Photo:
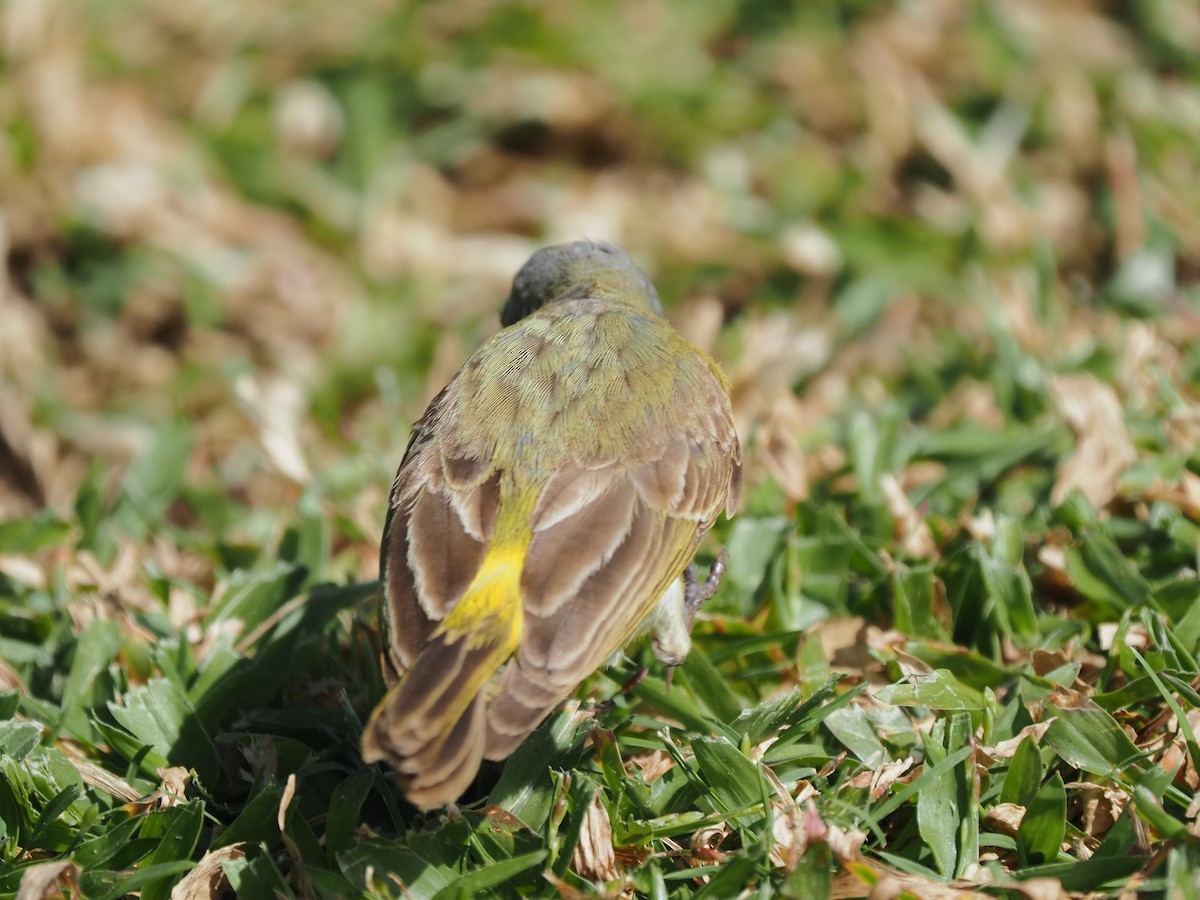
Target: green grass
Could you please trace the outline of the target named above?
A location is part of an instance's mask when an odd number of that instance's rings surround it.
[[[9,270],[0,291],[0,895],[119,897],[209,896],[210,882],[247,897],[778,896],[1043,896],[1047,881],[1071,896],[1200,897],[1200,285],[1199,38],[1192,4],[1161,0],[1127,11],[1083,4],[526,4],[322,5],[256,0],[235,18],[147,3],[79,4],[78,16],[5,20],[15,34],[0,59],[0,201]],[[746,502],[702,547],[701,564],[726,547],[730,570],[696,625],[694,650],[669,689],[647,646],[594,676],[503,765],[488,765],[457,809],[421,815],[357,752],[362,723],[382,694],[375,573],[387,490],[413,419],[494,323],[509,277],[538,244],[582,236],[617,238],[653,273],[674,320],[730,373],[747,466]]]

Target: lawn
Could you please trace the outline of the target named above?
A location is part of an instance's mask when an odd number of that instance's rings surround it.
[[[0,11],[0,705],[0,897],[636,897],[1200,897],[1200,10],[1194,2],[653,0],[372,2],[11,0]],[[618,241],[651,273],[674,324],[729,374],[747,473],[743,506],[701,545],[701,569],[726,548],[729,572],[696,623],[692,653],[669,684],[644,640],[590,680],[504,764],[488,765],[459,805],[424,815],[407,805],[386,771],[359,758],[361,726],[382,694],[376,576],[388,491],[414,419],[497,322],[512,275],[535,248],[584,236]]]

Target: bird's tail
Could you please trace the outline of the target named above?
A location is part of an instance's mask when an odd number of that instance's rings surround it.
[[[407,798],[415,805],[429,810],[453,801],[470,785],[483,758],[486,735],[487,683],[519,645],[522,625],[520,579],[524,547],[500,547],[490,549],[477,575],[407,671],[374,711],[363,735],[363,759],[368,762],[386,760],[400,773]]]

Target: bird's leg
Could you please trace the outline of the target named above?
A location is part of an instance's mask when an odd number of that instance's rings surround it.
[[[715,594],[726,570],[728,555],[727,551],[722,549],[712,564],[706,579],[702,584],[697,581],[695,562],[691,562],[684,570],[685,592],[684,605],[689,633],[693,625],[695,615],[704,603]]]
[[[644,666],[638,669],[621,687],[618,693],[624,695],[631,693],[645,678],[650,670]]]
[[[710,567],[709,574],[703,583],[698,582],[694,560],[688,564],[683,573],[684,585],[684,598],[683,605],[686,621],[686,626],[689,636],[693,628],[695,615],[707,600],[714,596],[725,572],[728,558],[727,550],[722,549]],[[676,665],[667,666],[665,677],[666,688],[670,689]]]
[[[618,690],[614,696],[607,700],[601,702],[596,705],[596,710],[597,714],[601,714],[606,713],[616,706],[616,696],[627,696],[644,680],[650,670],[643,666],[633,673]]]

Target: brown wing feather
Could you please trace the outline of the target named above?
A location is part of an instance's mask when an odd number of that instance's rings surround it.
[[[620,469],[622,477],[609,476],[610,487],[558,519],[553,528],[535,534],[526,556],[522,585],[526,617],[520,650],[500,678],[487,712],[486,758],[503,759],[529,734],[549,711],[628,640],[667,587],[679,576],[704,533],[726,503],[738,457],[731,423],[727,417],[720,436],[687,434],[634,444],[653,455]],[[714,452],[714,438],[732,442],[733,452]],[[554,490],[555,498],[568,492]]]
[[[417,597],[423,609],[432,617],[440,619],[470,584],[486,553],[486,545],[469,533],[467,524],[459,514],[449,493],[426,490],[419,495],[407,517],[408,548],[407,562],[413,576]]]
[[[454,441],[455,430],[446,427],[445,411],[462,387],[455,381],[437,397],[416,426],[393,487],[381,554],[385,622],[391,687],[363,732],[362,749],[366,761],[387,759],[400,773],[408,799],[418,806],[433,807],[454,799],[468,787],[482,760],[486,730],[486,692],[477,690],[481,680],[495,671],[498,657],[493,645],[438,633],[438,627],[471,585],[486,556],[498,515],[501,475],[489,460]]]
[[[681,571],[694,550],[697,535],[694,523],[664,519],[642,508],[626,540],[608,564],[596,571],[581,588],[580,597],[592,601],[570,604],[548,619],[527,618],[523,646],[501,677],[496,693],[488,708],[488,731],[485,754],[488,759],[504,759],[540,722],[548,712],[574,691],[578,684],[632,637],[641,619]],[[642,610],[616,609],[622,604],[635,602],[648,597]]]
[[[389,665],[389,686],[411,665],[436,628],[436,621],[430,618],[417,600],[415,580],[408,564],[408,523],[406,517],[393,515],[386,527],[382,568],[385,574],[381,607],[387,639],[385,643]]]
[[[527,612],[537,617],[550,617],[564,604],[576,599],[586,579],[606,562],[628,534],[635,510],[636,493],[627,484],[610,488],[581,506],[572,503],[573,513],[564,517],[560,516],[560,508],[549,504],[540,520],[535,507],[534,535],[526,554],[521,582],[523,603]],[[573,472],[565,471],[562,480],[573,480]],[[560,476],[554,476],[547,487],[553,489]],[[554,521],[550,528],[541,527],[547,518]]]
[[[649,460],[631,470],[630,478],[644,502],[651,507],[677,514],[679,510],[679,501],[684,492],[688,470],[695,465],[689,456],[687,437],[679,436],[668,442],[657,457]]]
[[[381,578],[384,588],[383,610],[388,639],[389,661],[396,676],[404,672],[426,646],[435,629],[473,579],[486,554],[487,543],[491,537],[499,501],[499,475],[488,461],[476,459],[456,446],[447,452],[441,425],[445,407],[453,398],[453,383],[437,396],[416,426],[393,486],[381,552]]]

